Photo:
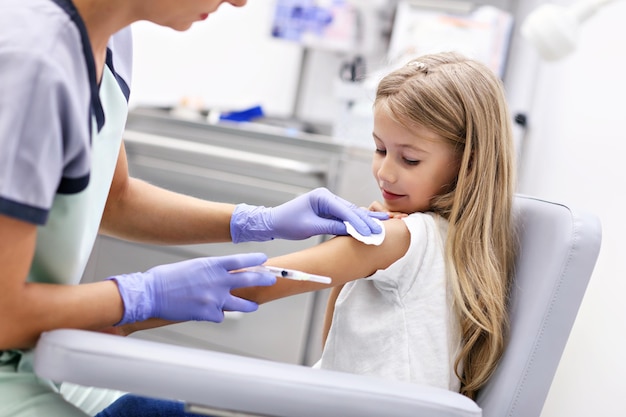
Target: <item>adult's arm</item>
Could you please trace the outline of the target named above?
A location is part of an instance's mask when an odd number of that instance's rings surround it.
[[[94,330],[113,325],[121,319],[123,312],[123,304],[115,283],[110,281],[75,286],[35,283],[27,282],[27,277],[34,254],[37,231],[36,225],[6,216],[0,215],[0,299],[0,350],[33,347],[42,331],[60,328],[76,328]]]
[[[223,311],[255,311],[257,304],[234,297],[231,293],[232,289],[245,286],[258,286],[274,284],[275,278],[268,274],[249,272],[233,275],[229,271],[258,265],[267,258],[264,254],[249,254],[191,259],[177,263],[158,266],[146,271],[117,276],[109,280],[79,285],[69,285],[26,282],[35,251],[37,227],[33,224],[0,215],[0,263],[3,267],[0,273],[0,350],[28,348],[33,346],[42,332],[60,328],[75,328],[121,334],[127,334],[133,331],[162,325],[169,321],[205,320],[220,322],[223,318]],[[116,323],[126,323],[128,327],[112,328]]]
[[[363,235],[380,232],[380,227],[373,218],[386,219],[389,215],[361,209],[323,188],[316,189],[275,207],[250,206],[245,204],[236,205],[206,201],[159,188],[129,177],[125,150],[122,145],[101,228],[103,233],[130,240],[154,243],[179,244],[232,241],[236,243],[247,241],[264,241],[276,238],[298,240],[321,234],[341,235],[346,233],[345,219],[357,230]]]
[[[128,240],[159,244],[186,244],[223,242],[230,241],[230,219],[235,206],[231,204],[207,201],[167,190],[129,176],[126,152],[122,145],[109,195],[101,224],[101,233]]]

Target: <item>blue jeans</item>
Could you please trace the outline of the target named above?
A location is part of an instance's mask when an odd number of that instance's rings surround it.
[[[183,403],[175,401],[148,398],[138,396],[131,394],[126,394],[114,402],[94,417],[201,417],[196,414],[185,413]]]

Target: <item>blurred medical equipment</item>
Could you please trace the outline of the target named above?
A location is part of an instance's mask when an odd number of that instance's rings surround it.
[[[190,412],[216,416],[317,417],[321,415],[349,417],[413,417],[417,415],[424,417],[539,417],[598,256],[601,242],[601,226],[597,216],[557,203],[520,195],[515,198],[515,218],[519,235],[520,247],[510,301],[510,338],[501,362],[488,383],[478,394],[475,402],[457,393],[436,388],[281,363],[78,330],[57,330],[43,334],[35,351],[35,372],[42,377],[90,386],[113,388],[146,396],[185,401]]]
[[[542,5],[528,15],[521,26],[521,33],[537,50],[542,58],[548,61],[555,61],[565,57],[576,49],[582,24],[602,7],[616,0],[581,0],[567,7],[551,4]]]
[[[513,24],[513,13],[490,5],[481,5],[470,2],[434,2],[411,0],[401,0],[398,5],[388,52],[388,60],[394,68],[420,55],[452,50],[482,62],[503,78]]]
[[[361,17],[358,8],[349,1],[343,0],[277,0],[272,27],[272,36],[301,43],[307,46],[343,52],[352,50],[360,41],[362,36]]]
[[[346,82],[358,82],[362,81],[365,77],[366,69],[365,60],[361,55],[357,55],[353,60],[349,60],[342,63],[340,68],[339,75],[340,79]]]
[[[473,2],[459,1],[399,0],[392,21],[392,29],[382,59],[370,55],[367,59],[368,67],[364,65],[363,57],[359,56],[351,60],[344,60],[340,66],[340,75],[333,84],[333,94],[340,108],[335,112],[332,134],[339,142],[371,148],[372,143],[370,139],[373,122],[371,108],[378,82],[383,75],[418,56],[429,53],[454,50],[484,63],[502,78],[505,72],[513,24],[513,13],[491,5],[480,5]]]

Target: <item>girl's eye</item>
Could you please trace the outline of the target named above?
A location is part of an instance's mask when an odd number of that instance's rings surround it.
[[[421,162],[418,160],[413,160],[404,158],[405,163],[408,165],[414,166],[419,164]]]
[[[375,153],[381,155],[386,155],[386,150],[384,149],[380,149],[376,148]]]

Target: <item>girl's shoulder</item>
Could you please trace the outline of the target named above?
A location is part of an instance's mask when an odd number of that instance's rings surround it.
[[[380,268],[371,278],[380,285],[387,285],[391,288],[396,288],[399,294],[406,295],[425,270],[429,271],[434,267],[437,271],[442,262],[444,248],[442,234],[442,228],[447,228],[447,221],[438,214],[418,212],[403,218],[393,219],[384,222],[387,234],[382,246],[388,245],[384,251],[388,251],[387,262],[384,268]]]
[[[410,247],[412,251],[427,252],[435,251],[436,252],[443,251],[448,234],[448,229],[449,223],[447,219],[440,215],[433,212],[416,212],[402,219],[403,220],[410,235]]]
[[[406,240],[407,244],[411,240],[424,236],[433,235],[433,233],[441,233],[445,236],[448,226],[448,221],[438,214],[431,212],[415,212],[406,217],[389,219],[384,222],[386,236],[385,241],[389,240],[396,242],[399,240]]]

